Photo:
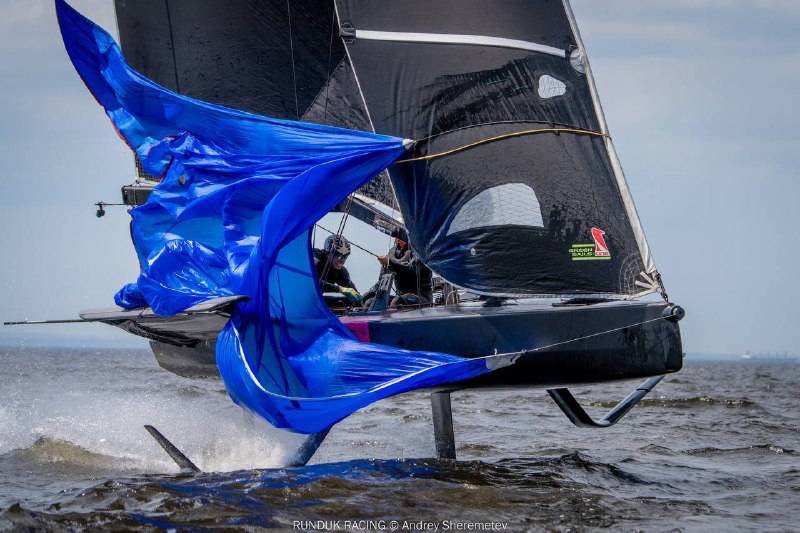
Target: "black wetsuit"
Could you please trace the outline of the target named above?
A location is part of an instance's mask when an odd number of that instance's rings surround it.
[[[412,250],[408,246],[402,251],[395,243],[387,254],[388,263],[388,270],[395,274],[395,285],[396,291],[400,294],[411,293],[422,297],[431,302],[433,297],[432,292],[432,273],[429,268],[417,260]]]
[[[357,290],[350,277],[348,270],[344,266],[340,269],[335,269],[332,265],[328,265],[326,273],[326,265],[328,261],[328,257],[324,250],[314,249],[314,260],[317,276],[322,292],[339,292],[339,287],[349,287]],[[325,271],[325,277],[322,276]]]

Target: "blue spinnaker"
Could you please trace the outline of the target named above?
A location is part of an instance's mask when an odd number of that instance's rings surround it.
[[[118,133],[137,154],[147,173],[164,176],[145,204],[132,210],[132,238],[143,270],[136,283],[127,285],[116,295],[117,304],[129,308],[147,305],[160,314],[169,316],[208,299],[246,294],[251,300],[239,304],[217,341],[217,363],[229,394],[240,405],[259,414],[274,425],[303,433],[317,433],[373,401],[410,390],[471,378],[489,371],[486,359],[466,359],[441,353],[413,352],[357,341],[325,305],[315,278],[309,235],[313,224],[349,194],[405,153],[404,139],[370,133],[263,117],[202,102],[166,90],[130,68],[110,35],[60,0],[55,3],[65,47],[78,73],[109,116]]]

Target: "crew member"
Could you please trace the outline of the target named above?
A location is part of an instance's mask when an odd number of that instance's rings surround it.
[[[424,299],[422,303],[430,303],[432,299],[432,271],[417,259],[409,246],[407,230],[401,227],[396,227],[392,232],[394,243],[387,254],[376,258],[384,268],[395,274],[395,289],[400,296],[410,293]]]
[[[361,305],[362,299],[350,277],[348,270],[343,266],[351,252],[349,243],[344,237],[331,235],[326,238],[323,250],[314,249],[314,259],[317,276],[322,292],[338,292],[344,295],[352,305]]]

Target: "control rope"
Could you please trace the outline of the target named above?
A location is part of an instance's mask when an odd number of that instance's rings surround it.
[[[477,141],[472,143],[439,153],[399,160],[395,164],[433,159],[449,155],[483,144],[499,140],[513,137],[543,133],[568,133],[588,135],[603,137],[609,137],[608,135],[598,131],[568,128],[547,128],[545,129],[537,129],[508,133]]]
[[[558,342],[542,346],[514,352],[500,353],[488,357],[498,356],[521,355],[527,353],[540,351],[562,345],[599,336],[629,328],[638,326],[662,320],[666,320],[672,318],[671,314],[670,316],[662,316],[652,319],[611,329]]]

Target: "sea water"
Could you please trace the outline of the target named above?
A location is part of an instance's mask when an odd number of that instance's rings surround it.
[[[362,410],[336,426],[307,468],[285,468],[303,437],[275,429],[245,414],[228,399],[221,382],[183,379],[160,369],[148,350],[0,349],[0,530],[203,530],[275,528],[288,531],[588,531],[608,528],[624,531],[792,531],[800,525],[800,401],[797,396],[800,365],[688,361],[680,373],[669,376],[616,427],[596,430],[572,427],[542,389],[503,391],[465,391],[452,394],[458,461],[436,461],[428,396],[419,392],[388,399]],[[636,382],[574,388],[577,398],[599,417],[635,387]],[[199,475],[184,475],[143,428],[144,423],[154,425],[204,471]]]

